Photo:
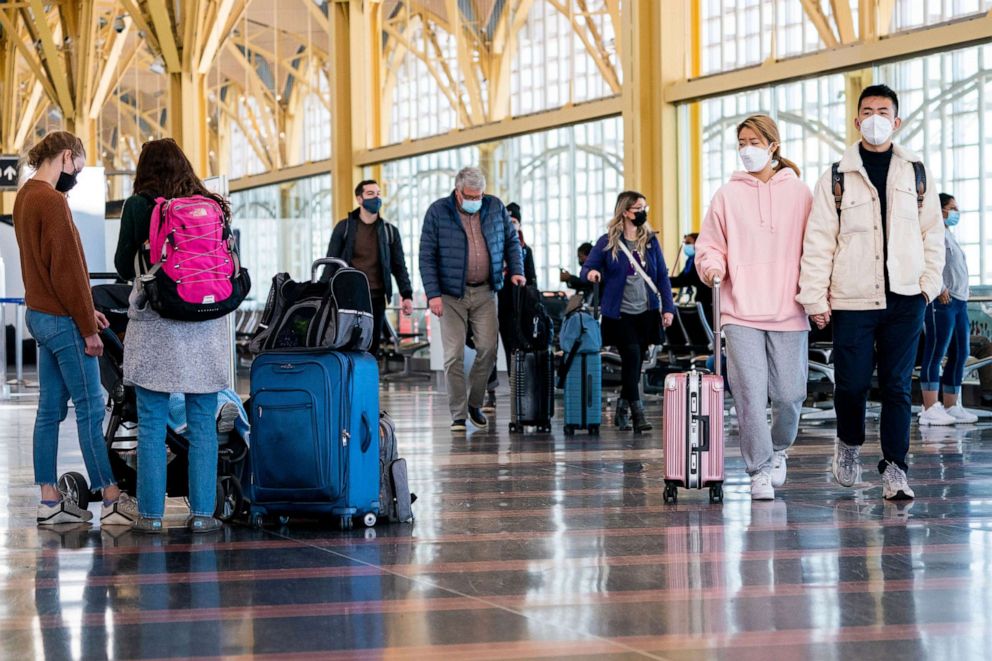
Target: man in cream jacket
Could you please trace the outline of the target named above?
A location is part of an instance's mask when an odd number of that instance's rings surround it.
[[[860,450],[865,440],[865,408],[873,371],[877,365],[882,402],[880,432],[883,457],[878,466],[886,500],[914,498],[906,476],[911,414],[911,378],[927,303],[941,293],[944,256],[944,230],[935,180],[919,163],[921,158],[892,142],[892,133],[900,127],[897,95],[885,85],[875,85],[863,89],[855,122],[863,139],[846,150],[837,168],[837,182],[832,168],[823,174],[817,184],[805,236],[797,300],[818,327],[833,323],[837,435],[833,463],[834,478],[843,486],[853,487],[861,478]]]

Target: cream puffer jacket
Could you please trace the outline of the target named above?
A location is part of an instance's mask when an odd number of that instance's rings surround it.
[[[813,194],[813,204],[805,233],[797,300],[809,315],[820,314],[830,310],[861,310],[884,309],[886,305],[884,271],[883,231],[880,223],[881,211],[877,190],[870,182],[856,143],[846,150],[840,162],[839,171],[846,174],[839,219],[832,188],[832,175],[829,169],[820,177]],[[910,296],[924,294],[930,302],[939,295],[943,287],[942,272],[944,261],[944,229],[936,181],[927,170],[927,187],[922,208],[918,208],[915,175],[912,163],[921,160],[918,156],[895,144],[887,180],[887,222],[889,287],[893,293]]]

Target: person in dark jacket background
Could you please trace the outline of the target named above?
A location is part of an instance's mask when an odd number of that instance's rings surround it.
[[[509,371],[513,350],[517,347],[515,317],[512,287],[503,287],[498,294],[498,313],[499,335],[502,340],[506,359],[507,368]],[[526,286],[531,287],[537,287],[537,277],[532,248],[525,243],[521,226],[521,210],[519,204],[512,202],[505,206],[511,222],[518,235],[521,248]],[[495,390],[498,385],[497,372],[495,362],[489,379],[487,399],[484,408],[494,410],[496,405],[495,396]],[[504,278],[506,274],[506,268],[504,268]]]
[[[646,421],[643,405],[640,399],[639,387],[643,357],[648,347],[663,342],[661,329],[671,325],[675,310],[668,273],[660,245],[647,223],[648,208],[644,196],[634,191],[625,191],[618,196],[614,216],[608,224],[607,232],[597,242],[582,269],[582,277],[594,283],[601,282],[600,290],[603,340],[605,345],[616,347],[621,358],[622,395],[617,403],[615,423],[622,430],[647,431],[653,428]],[[650,286],[627,259],[629,252],[651,281]],[[628,409],[632,419],[632,426],[628,416]]]
[[[685,266],[678,275],[670,276],[670,281],[673,288],[679,288],[681,299],[682,289],[691,288],[695,301],[702,304],[707,319],[712,326],[712,291],[701,279],[695,268],[695,243],[699,233],[686,234],[683,240],[683,253],[686,258]]]
[[[501,201],[494,196],[484,194],[487,179],[479,168],[466,167],[455,176],[455,189],[451,195],[436,201],[427,209],[421,236],[419,265],[424,288],[431,312],[439,318],[444,351],[445,373],[453,431],[464,432],[467,417],[478,427],[487,427],[488,420],[482,411],[489,376],[496,359],[498,332],[496,295],[504,286],[504,262],[512,284],[523,286],[526,282],[519,238]],[[472,327],[477,353],[469,378],[470,386],[467,393],[464,369],[464,351],[468,326]]]
[[[590,305],[597,310],[599,306],[599,297],[598,286],[562,268],[560,271],[560,281],[566,284],[567,287],[583,295],[585,304]],[[593,244],[588,242],[584,242],[577,248],[577,257],[580,268],[584,265],[590,254],[593,248]]]
[[[327,256],[342,259],[351,266],[365,273],[369,281],[373,310],[373,341],[369,351],[373,356],[377,355],[381,339],[386,307],[393,294],[392,279],[395,278],[400,293],[402,314],[408,316],[412,313],[413,305],[412,299],[413,291],[404,255],[400,234],[397,228],[383,219],[380,214],[382,199],[380,187],[375,180],[365,180],[356,185],[355,196],[358,207],[336,224],[328,247]]]

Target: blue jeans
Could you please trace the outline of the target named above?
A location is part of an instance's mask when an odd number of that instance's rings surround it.
[[[906,470],[905,458],[908,453],[911,416],[911,379],[923,324],[925,301],[922,295],[906,296],[888,293],[885,309],[858,311],[835,310],[832,317],[835,376],[835,406],[838,438],[847,445],[862,446],[865,440],[865,417],[867,398],[876,364],[881,398],[880,432],[883,460],[878,464],[881,473],[889,461]]]
[[[138,420],[138,478],[137,493],[139,514],[148,518],[163,518],[165,505],[167,460],[166,441],[170,394],[136,387]],[[217,393],[203,394],[186,394],[187,433],[189,466],[188,474],[190,510],[194,516],[212,516],[215,508],[218,445],[216,427]]]
[[[27,327],[39,346],[38,365],[40,395],[33,436],[35,482],[40,485],[54,485],[57,481],[57,462],[59,427],[67,415],[69,398],[74,403],[80,448],[92,488],[101,489],[116,483],[110,465],[103,430],[104,411],[98,358],[85,355],[85,343],[75,322],[68,316],[57,316],[29,309],[26,315]]]
[[[960,395],[966,359],[970,352],[970,323],[967,312],[967,302],[951,298],[950,303],[944,305],[937,301],[927,307],[925,315],[925,344],[921,370],[921,388],[925,391],[938,391],[938,384],[946,394]],[[945,354],[948,359],[941,377],[941,364]]]

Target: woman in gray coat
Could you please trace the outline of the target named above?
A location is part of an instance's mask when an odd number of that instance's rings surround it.
[[[146,142],[139,157],[133,189],[135,193],[124,202],[115,266],[122,277],[136,280],[130,299],[129,320],[124,346],[124,380],[136,388],[138,413],[138,508],[140,516],[134,527],[142,532],[161,532],[165,501],[167,456],[166,449],[166,430],[171,392],[185,394],[189,449],[189,501],[191,513],[188,525],[193,532],[205,532],[220,528],[222,523],[213,517],[216,496],[217,444],[216,419],[217,393],[229,387],[230,338],[226,318],[198,322],[180,321],[162,318],[148,304],[135,273],[136,258],[147,244],[154,200],[159,197],[170,199],[200,195],[215,199],[227,215],[229,211],[228,202],[208,191],[177,144],[171,138]]]

